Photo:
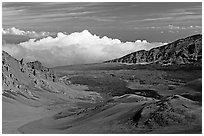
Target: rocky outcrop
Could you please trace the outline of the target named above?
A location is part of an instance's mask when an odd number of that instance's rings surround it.
[[[35,71],[41,71],[39,72],[43,73],[44,78],[51,80],[54,82],[58,80],[57,79],[53,71],[48,68],[43,66],[41,62],[37,61],[33,61],[35,62],[29,62],[28,61],[27,66],[33,70],[33,74],[36,75],[37,72]]]
[[[198,34],[199,35],[195,35],[191,36],[181,39],[175,41],[166,45],[155,48],[152,48],[152,49],[148,51],[142,50],[135,52],[131,53],[120,58],[114,59],[115,60],[106,61],[106,63],[112,62],[127,63],[137,63],[135,64],[142,63],[159,63],[164,65],[179,64],[188,64],[196,62],[201,62],[202,58],[202,35]]]
[[[35,62],[28,62],[27,65],[28,67],[34,69],[42,71],[49,71],[49,68],[44,67],[41,62],[37,61],[33,61]]]
[[[42,89],[51,92],[55,92],[53,93],[59,92],[53,85],[55,84],[54,83],[59,81],[57,77],[55,75],[53,71],[48,68],[44,67],[41,63],[37,61],[33,62],[25,63],[23,59],[20,60],[20,61],[14,58],[6,52],[4,50],[2,53],[2,85],[3,95],[7,95],[12,92],[12,94],[22,94],[27,97],[32,97],[31,93],[32,94],[29,90],[29,88],[33,88]]]
[[[45,107],[50,110],[51,109],[59,108],[63,105],[75,105],[75,102],[82,101],[91,102],[95,102],[102,98],[100,96],[98,93],[96,93],[74,89],[72,89],[64,80],[60,80],[51,69],[45,67],[38,61],[26,63],[23,59],[19,60],[16,59],[4,51],[2,53],[2,97],[5,101],[9,100],[19,102],[27,105],[36,107],[41,106]]]

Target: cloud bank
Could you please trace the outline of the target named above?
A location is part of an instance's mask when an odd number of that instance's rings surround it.
[[[13,56],[19,59],[24,57],[28,61],[38,60],[50,67],[54,66],[65,65],[92,63],[102,62],[111,59],[117,58],[132,52],[144,49],[144,50],[148,50],[154,47],[162,46],[165,43],[150,43],[145,40],[137,40],[134,42],[122,42],[118,39],[107,38],[107,36],[101,37],[92,34],[87,30],[85,30],[81,32],[75,32],[70,34],[66,34],[59,32],[55,38],[50,36],[43,38],[39,40],[31,39],[25,42],[18,44],[3,44],[3,50],[9,53]],[[24,33],[20,31],[15,33]]]
[[[40,37],[45,37],[51,35],[55,34],[54,33],[46,32],[42,32],[28,31],[24,31],[14,27],[10,27],[12,28],[8,28],[6,29],[2,28],[2,34],[5,35],[19,35],[31,37],[35,38]]]

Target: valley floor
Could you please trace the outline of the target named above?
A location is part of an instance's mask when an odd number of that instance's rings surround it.
[[[55,102],[51,105],[45,107],[41,106],[35,107],[26,105],[9,98],[3,96],[2,111],[2,129],[4,134],[13,133],[83,133],[135,133],[202,133],[202,120],[201,116],[202,110],[201,102],[202,98],[198,97],[203,94],[200,89],[202,88],[202,82],[200,74],[201,71],[187,72],[181,71],[173,72],[169,72],[157,70],[149,70],[99,70],[73,71],[69,70],[65,71],[56,71],[59,77],[63,77],[70,88],[74,88],[72,92],[73,93],[74,89],[85,94],[84,92],[91,93],[85,97],[78,97],[76,102],[75,98],[71,98],[73,104],[70,104],[63,96],[63,101],[60,99],[54,99],[54,94],[52,97]],[[92,97],[91,92],[99,93],[103,97],[103,101],[91,101]],[[97,99],[95,96],[93,99]]]
[[[55,112],[49,111],[41,107],[33,107],[25,105],[22,104],[15,101],[7,100],[6,103],[3,99],[2,108],[2,133],[5,134],[13,134],[20,133],[18,130],[19,127],[35,120],[37,120],[40,118],[42,118],[50,115],[55,114]]]

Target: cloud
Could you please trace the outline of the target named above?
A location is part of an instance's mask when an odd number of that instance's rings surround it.
[[[168,24],[168,29],[174,30],[175,29],[180,29],[180,27],[179,26],[169,25]]]
[[[175,31],[169,30],[169,33],[177,33],[175,32],[179,33],[179,31]]]
[[[46,32],[41,32],[29,31],[25,31],[18,29],[14,27],[10,27],[12,28],[8,28],[6,29],[2,28],[2,34],[5,35],[21,35],[35,38],[38,37],[45,37],[51,35],[55,34],[54,33]]]
[[[160,33],[164,34],[162,33],[166,32],[173,33],[177,33],[188,30],[193,32],[197,31],[195,32],[201,33],[202,27],[203,26],[195,26],[191,25],[187,26],[178,26],[170,24],[171,25],[163,26],[155,26],[139,27],[134,27],[135,30],[160,30]]]
[[[137,20],[142,22],[149,21],[153,21],[164,20],[168,20],[173,18],[171,17],[162,17],[158,18],[146,18],[141,20]]]
[[[3,49],[9,53],[13,56],[19,59],[24,57],[28,61],[38,60],[48,66],[67,65],[76,64],[89,63],[93,63],[102,62],[111,59],[117,58],[132,52],[143,49],[148,50],[154,47],[160,46],[165,43],[150,43],[145,40],[137,40],[134,42],[122,42],[118,39],[107,38],[107,36],[101,37],[92,34],[87,30],[80,32],[75,32],[70,34],[66,34],[59,32],[55,38],[49,36],[45,38],[39,40],[33,39],[29,39],[28,41],[17,44],[3,44]]]
[[[135,27],[133,28],[137,30],[142,29],[165,29],[176,30],[180,30],[183,29],[181,30],[188,29],[202,29],[202,26],[192,26],[194,25],[188,26],[176,26],[171,24],[167,26],[154,26],[140,27]]]

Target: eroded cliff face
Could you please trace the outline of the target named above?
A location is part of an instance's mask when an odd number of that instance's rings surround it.
[[[59,92],[57,89],[53,88],[53,87],[52,83],[56,82],[56,78],[54,74],[49,69],[42,66],[41,67],[41,63],[32,62],[27,64],[21,59],[20,61],[14,58],[7,53],[3,51],[2,54],[2,87],[3,95],[5,95],[9,96],[13,98],[14,96],[21,95],[26,98],[33,99],[35,99],[34,95],[32,94],[33,90],[32,88],[39,89],[46,89],[47,91],[54,92]]]
[[[39,72],[43,74],[41,75],[45,78],[50,80],[54,82],[57,81],[58,81],[58,80],[55,75],[53,71],[52,70],[48,68],[43,66],[41,62],[37,61],[33,61],[35,62],[29,62],[26,64],[28,68],[30,68],[34,70],[41,71]],[[33,74],[35,74],[34,72]]]
[[[74,102],[78,100],[78,98],[88,97],[88,96],[93,94],[93,99],[98,98],[99,94],[95,94],[83,91],[79,91],[71,88],[63,81],[58,78],[51,69],[45,67],[38,61],[33,62],[25,63],[23,59],[19,60],[16,59],[4,51],[2,53],[2,94],[4,97],[16,100],[28,105],[34,106],[45,105],[49,105],[53,100],[60,101],[64,100],[64,102],[65,102],[74,98]],[[87,101],[92,101],[91,99],[87,99]]]
[[[198,34],[200,35],[195,35],[175,41],[166,45],[160,47],[154,48],[148,51],[142,50],[129,54],[120,58],[114,59],[115,60],[105,61],[107,62],[111,62],[130,63],[158,63],[166,65],[177,64],[187,64],[197,62],[201,62],[202,58],[202,35]]]

